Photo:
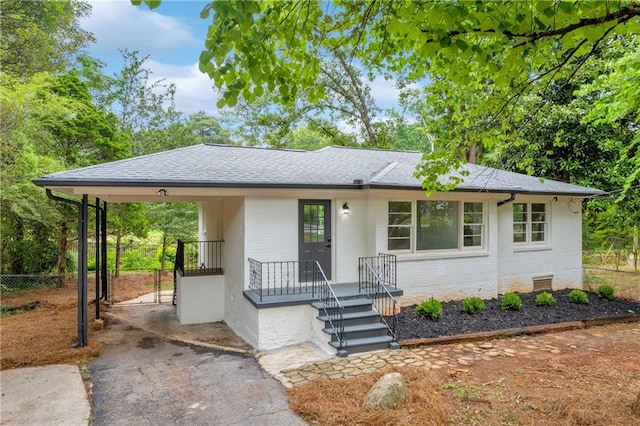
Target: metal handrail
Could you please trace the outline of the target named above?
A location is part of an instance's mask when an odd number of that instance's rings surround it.
[[[373,307],[378,313],[380,317],[380,322],[386,326],[389,334],[395,341],[397,337],[397,302],[379,275],[369,262],[368,258],[360,258],[359,260],[361,265],[360,272],[359,286],[361,291],[364,290],[365,294],[372,302]],[[369,275],[374,279],[364,279],[369,277],[365,275]],[[386,318],[391,317],[391,324]]]
[[[331,328],[339,344],[338,351],[344,350],[347,346],[347,343],[344,338],[344,308],[334,291],[318,261],[315,261],[319,272],[321,274],[322,282],[319,287],[318,291],[319,295],[318,299],[322,304],[324,313],[328,319]]]

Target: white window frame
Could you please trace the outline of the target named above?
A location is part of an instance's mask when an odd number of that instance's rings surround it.
[[[387,200],[387,223],[386,225],[387,251],[399,254],[406,253],[426,254],[433,253],[447,253],[483,251],[486,250],[487,240],[487,203],[483,201],[447,200],[438,199],[414,200],[407,199],[399,200]],[[436,201],[458,202],[457,248],[445,249],[434,249],[418,250],[417,246],[418,218],[418,201]],[[389,222],[389,202],[411,202],[411,208],[410,243],[410,249],[398,249],[394,250],[389,248],[389,228],[393,226]],[[465,225],[480,226],[480,234],[481,244],[474,246],[464,246],[464,237]],[[476,215],[480,214],[482,218],[481,222],[473,222],[465,223],[465,204],[478,203],[482,205],[482,212],[476,212]]]
[[[546,202],[534,202],[520,202],[514,203],[514,207],[520,204],[526,206],[526,211],[525,220],[516,222],[514,216],[512,207],[512,218],[513,222],[512,227],[512,241],[515,247],[534,246],[548,246],[550,243],[550,222],[549,218],[550,214],[550,204]],[[524,241],[515,241],[515,226],[522,223],[525,227],[525,237]],[[539,225],[542,224],[544,229],[542,233],[543,237],[542,241],[533,241],[532,235],[539,232],[533,230],[534,225]],[[541,212],[533,213],[533,205],[544,205],[544,220],[534,220],[536,215]]]

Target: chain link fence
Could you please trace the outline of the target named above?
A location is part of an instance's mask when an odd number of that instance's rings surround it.
[[[51,308],[69,305],[77,305],[78,298],[77,293],[78,289],[77,274],[55,275],[50,274],[14,275],[4,275],[0,276],[0,307],[2,316],[14,315],[30,311],[39,308]],[[172,301],[173,293],[173,274],[167,271],[163,273],[156,269],[138,269],[134,270],[121,270],[117,276],[114,270],[108,271],[107,290],[108,302],[113,303],[129,302],[133,304],[154,303],[168,303]],[[96,293],[95,284],[95,273],[90,271],[88,277],[88,301],[89,305],[95,304]],[[101,294],[100,288],[97,294]]]
[[[4,275],[0,276],[0,307],[2,316],[12,315],[33,310],[37,308],[52,307],[77,303],[77,274],[55,275],[51,274],[45,275]],[[91,286],[96,282],[92,281],[89,286],[88,299],[95,299],[95,289]]]

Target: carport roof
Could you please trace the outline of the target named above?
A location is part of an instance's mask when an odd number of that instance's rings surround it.
[[[34,180],[34,184],[45,187],[127,187],[240,188],[353,188],[421,189],[421,182],[412,175],[422,158],[419,152],[382,150],[338,147],[327,147],[314,151],[286,150],[207,144],[202,144],[47,175]],[[467,164],[462,167],[469,172],[455,191],[478,192],[498,192],[586,196],[602,194],[599,190],[471,164]]]

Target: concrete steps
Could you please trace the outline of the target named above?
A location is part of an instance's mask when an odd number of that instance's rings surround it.
[[[365,297],[352,297],[347,296],[339,299],[343,309],[343,342],[342,349],[327,315],[324,310],[324,304],[316,301],[310,304],[319,311],[317,319],[324,322],[323,332],[330,336],[329,345],[337,350],[339,356],[388,348],[397,346],[392,337],[388,335],[386,326],[380,322],[380,316],[373,308],[370,300]],[[327,313],[331,315],[335,312],[336,308],[329,308]],[[339,327],[335,322],[332,326]]]

